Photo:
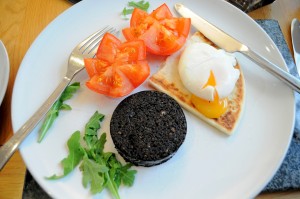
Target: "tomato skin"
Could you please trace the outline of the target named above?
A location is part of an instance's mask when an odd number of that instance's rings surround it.
[[[130,22],[130,26],[133,27],[135,27],[139,25],[143,22],[146,17],[148,17],[148,13],[147,12],[140,9],[134,9],[132,15]]]
[[[165,3],[163,4],[153,11],[150,15],[151,16],[155,18],[156,20],[160,20],[173,18],[173,16],[170,10],[166,4]]]
[[[127,41],[132,41],[138,39],[139,35],[137,31],[137,29],[128,27],[129,28],[126,28],[122,29],[122,31],[123,35]]]
[[[122,43],[120,40],[113,35],[111,34],[105,34],[100,44],[99,45],[96,55],[97,58],[108,62],[109,63],[113,63],[114,60],[117,53],[118,48]]]
[[[137,8],[134,9],[130,22],[130,27],[122,29],[122,32],[127,41],[132,41],[138,39],[140,39],[144,41],[146,45],[147,51],[153,54],[160,55],[168,55],[172,54],[181,48],[184,44],[189,34],[190,30],[191,22],[190,18],[178,18],[174,17],[166,4],[163,4],[149,14]]]
[[[85,63],[86,70],[90,78],[94,76],[95,75],[103,73],[105,70],[109,65],[109,63],[105,61],[99,59],[89,58],[88,59],[84,59],[84,63]]]
[[[115,97],[120,97],[124,96],[128,94],[135,88],[123,74],[118,71],[113,71],[110,67],[106,72],[100,75],[94,76],[87,82],[86,81],[86,86],[90,89],[98,93],[99,93],[112,97],[117,98]]]
[[[156,23],[148,29],[148,31],[144,33],[144,34],[140,36],[140,39],[144,40],[148,51],[149,52],[153,54],[162,55],[169,55],[175,52],[181,48],[184,44],[186,39],[184,36],[177,37],[173,35],[170,31],[166,30],[165,27],[161,27],[160,25]]]
[[[135,87],[139,86],[141,82],[142,82],[149,76],[150,72],[150,68],[147,61],[137,61],[137,63],[133,64],[121,65],[119,68],[120,71],[122,71],[122,73],[126,75],[126,76],[130,81],[134,87]]]
[[[90,89],[96,92],[112,97],[121,97],[126,95],[133,91],[137,87],[149,76],[150,72],[150,68],[146,59],[146,47],[143,41],[141,40],[130,41],[122,43],[119,39],[112,35],[108,33],[106,33],[102,40],[100,44],[95,58],[84,59],[85,67],[90,78],[90,80],[86,82],[86,86]]]

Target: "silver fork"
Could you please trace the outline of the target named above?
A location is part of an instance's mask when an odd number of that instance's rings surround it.
[[[0,149],[0,170],[1,170],[22,142],[30,133],[45,115],[71,81],[80,71],[84,69],[84,58],[89,58],[94,57],[97,50],[97,47],[103,36],[107,32],[114,34],[118,32],[115,28],[107,26],[93,34],[83,41],[76,46],[71,53],[69,59],[68,66],[66,74],[63,79],[57,87],[49,97],[42,105],[10,139]]]

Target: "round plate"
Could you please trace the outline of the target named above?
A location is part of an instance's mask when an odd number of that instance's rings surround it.
[[[6,91],[9,78],[9,73],[10,69],[9,64],[9,58],[5,47],[1,40],[0,41],[0,106],[1,104],[3,99]]]
[[[185,141],[174,157],[164,164],[150,168],[136,167],[138,171],[134,186],[130,188],[120,187],[121,199],[160,198],[166,199],[183,198],[246,198],[253,197],[261,191],[279,167],[285,155],[290,142],[294,124],[295,107],[293,91],[258,66],[237,53],[238,60],[244,72],[246,84],[246,101],[242,119],[234,135],[229,137],[224,135],[186,111],[188,130]],[[28,119],[57,86],[66,72],[68,57],[73,48],[81,41],[89,35],[108,24],[114,26],[120,30],[129,25],[129,21],[121,18],[120,13],[129,1],[109,1],[85,0],[73,6],[53,21],[38,37],[28,51],[22,63],[15,82],[12,104],[12,113],[13,127],[15,131]],[[106,115],[101,132],[108,132],[106,151],[116,152],[109,134],[109,125],[112,112],[122,99],[112,99],[93,92],[87,89],[84,84],[88,77],[84,71],[75,79],[82,83],[81,90],[68,102],[74,110],[62,112],[41,144],[37,143],[39,125],[22,144],[20,150],[27,167],[33,176],[45,191],[54,198],[112,198],[108,191],[92,196],[89,191],[82,186],[82,175],[78,168],[68,176],[58,181],[48,181],[44,177],[62,173],[60,162],[68,154],[66,143],[71,134],[77,130],[83,132],[85,124],[93,113],[97,110]],[[181,3],[191,8],[200,15],[230,34],[270,60],[286,69],[284,61],[276,46],[264,31],[250,17],[224,1],[214,0],[210,1],[202,0],[182,0]],[[165,58],[157,56],[149,56],[152,74],[157,70],[159,65]],[[156,8],[164,2],[159,0],[152,0],[150,10]],[[133,92],[150,89],[147,80],[145,83]],[[174,5],[174,1],[165,1],[171,9]],[[191,34],[196,30],[192,29]]]

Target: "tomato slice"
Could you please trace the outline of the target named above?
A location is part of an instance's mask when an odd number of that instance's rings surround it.
[[[119,70],[124,74],[126,75],[126,76],[135,88],[136,87],[138,86],[149,76],[150,72],[150,68],[147,61],[137,61],[136,63],[132,64],[126,64],[119,66]]]
[[[147,12],[140,9],[134,9],[132,15],[130,22],[130,26],[133,27],[139,26],[149,15]]]
[[[150,72],[150,68],[146,60],[146,46],[142,40],[138,40],[126,42],[123,43],[117,38],[113,35],[106,33],[101,42],[99,46],[97,51],[96,58],[84,59],[85,67],[90,78],[90,80],[86,82],[86,86],[90,89],[96,92],[112,97],[121,97],[126,95],[133,91],[137,87],[149,76]]]
[[[173,18],[171,19],[166,19],[162,21],[161,20],[161,24],[163,24],[165,28],[171,31],[177,31],[178,35],[181,35],[185,37],[188,37],[190,29],[190,24],[191,22],[189,18]],[[176,34],[176,32],[173,33]]]
[[[146,47],[143,41],[141,40],[132,40],[134,41],[126,42],[125,42],[119,46],[118,50],[119,50],[118,54],[116,56],[116,60],[119,61],[127,61],[132,62],[130,61],[145,60],[146,58]]]
[[[104,72],[105,72],[106,68],[109,67],[109,63],[105,61],[99,59],[89,58],[88,59],[84,59],[85,66],[88,74],[91,79],[94,75],[101,74]]]
[[[110,67],[103,73],[98,75],[93,76],[87,83],[86,81],[86,86],[90,89],[98,93],[106,95],[112,97],[121,97],[126,95],[130,93],[135,88],[124,74],[118,70],[114,70],[114,68]]]
[[[109,63],[113,63],[114,60],[117,54],[118,48],[122,43],[120,40],[113,35],[111,34],[105,34],[100,44],[99,45],[96,55],[97,58],[108,62]]]
[[[151,16],[155,18],[156,20],[160,20],[173,18],[173,16],[170,10],[166,4],[165,3],[163,4],[153,11],[150,15]]]
[[[186,39],[186,37],[182,36],[177,36],[173,34],[174,33],[163,26],[162,26],[157,23],[153,25],[142,35],[138,38],[145,41],[145,44],[147,48],[148,52],[155,54],[162,55],[169,55],[175,52],[181,48],[184,44]]]
[[[124,37],[129,41],[140,39],[144,41],[148,52],[159,55],[169,55],[175,52],[181,48],[184,44],[189,34],[191,22],[190,18],[179,18],[173,17],[171,12],[166,4],[164,4],[159,7],[149,14],[137,8],[134,9],[130,22],[130,27],[126,28],[122,30]]]

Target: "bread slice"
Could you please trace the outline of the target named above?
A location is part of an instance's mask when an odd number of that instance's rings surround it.
[[[191,100],[191,92],[186,89],[182,83],[179,75],[178,68],[178,62],[180,57],[180,53],[178,53],[168,57],[161,67],[158,72],[153,75],[149,78],[149,82],[154,88],[167,94],[174,98],[181,106],[212,126],[218,129],[225,134],[230,135],[234,132],[239,122],[242,115],[244,105],[245,95],[245,86],[244,77],[241,68],[238,63],[235,67],[240,70],[240,76],[237,82],[233,91],[229,97],[228,95],[228,109],[223,115],[218,118],[214,119],[208,118],[202,114],[196,109]],[[197,32],[190,38],[189,42],[194,42],[201,41],[216,47],[212,42],[199,32]]]

